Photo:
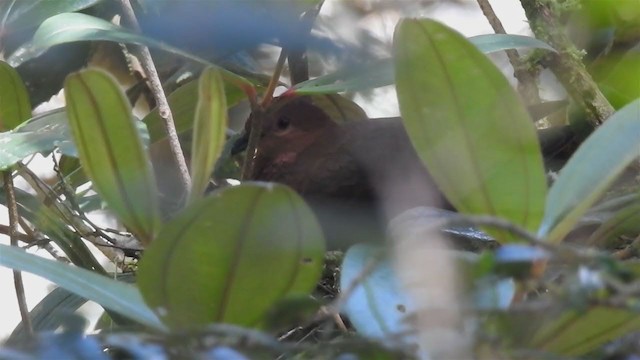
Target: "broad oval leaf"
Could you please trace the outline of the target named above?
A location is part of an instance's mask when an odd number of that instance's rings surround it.
[[[213,171],[216,161],[220,155],[225,141],[227,122],[227,106],[223,82],[218,71],[212,68],[206,68],[201,75],[199,82],[198,101],[194,123],[191,156],[192,188],[190,194],[191,202],[201,197],[207,187]]]
[[[285,296],[297,293],[308,293],[315,285],[321,273],[324,250],[324,242],[321,230],[311,211],[297,194],[285,186],[265,183],[250,183],[220,190],[190,206],[162,228],[161,233],[146,251],[140,264],[138,282],[145,300],[170,327],[182,328],[198,324],[221,322],[242,325],[254,325],[263,318],[270,307]]]
[[[136,234],[143,244],[147,244],[153,239],[159,223],[158,203],[156,185],[148,156],[145,152],[141,138],[138,134],[129,103],[117,84],[107,73],[97,70],[86,70],[72,75],[66,79],[64,88],[67,101],[67,110],[69,122],[82,166],[95,188],[110,208],[129,229]]]
[[[350,321],[359,333],[366,337],[382,340],[394,334],[412,331],[411,326],[405,320],[407,316],[416,310],[415,304],[411,303],[409,298],[401,288],[401,284],[394,271],[391,261],[384,257],[384,247],[362,244],[358,244],[351,247],[346,253],[341,267],[340,288],[344,290],[354,288],[340,310],[348,315]],[[365,277],[361,278],[364,271],[369,267],[371,262],[375,262],[375,266]],[[414,341],[413,335],[409,341]]]
[[[42,277],[80,296],[96,302],[104,307],[156,330],[162,331],[166,329],[155,314],[145,304],[138,290],[132,285],[117,281],[91,271],[64,264],[27,253],[23,250],[0,244],[0,265],[16,270],[29,272]]]
[[[552,241],[560,241],[568,234],[579,219],[588,209],[604,192],[612,182],[632,161],[640,155],[640,98],[621,109],[613,115],[588,138],[578,149],[561,171],[557,179],[548,193],[544,218],[538,233],[540,237],[545,237]]]
[[[459,211],[471,214],[486,214],[507,219],[530,230],[535,230],[542,218],[546,185],[541,153],[534,126],[518,96],[498,69],[474,46],[457,32],[433,20],[402,20],[396,28],[394,39],[396,79],[399,104],[406,128],[412,143],[442,192]],[[500,242],[511,239],[506,233],[491,231]]]
[[[29,97],[24,83],[15,69],[5,62],[0,61],[0,88],[0,132],[12,130],[26,120],[30,118],[31,112],[31,107]]]
[[[17,49],[8,59],[9,64],[17,66],[28,60],[41,55],[52,46],[79,41],[109,41],[121,43],[142,45],[159,49],[187,58],[198,63],[212,66],[216,66],[202,58],[177,48],[141,35],[132,33],[103,19],[79,13],[63,13],[51,17],[44,21],[37,30],[31,42]],[[223,78],[237,86],[248,94],[255,94],[254,85],[247,79],[220,68]]]

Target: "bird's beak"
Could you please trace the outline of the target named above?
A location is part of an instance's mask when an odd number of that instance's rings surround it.
[[[245,151],[248,145],[249,135],[249,133],[245,131],[244,130],[240,137],[236,139],[232,146],[231,151],[231,155],[233,156],[242,152]]]

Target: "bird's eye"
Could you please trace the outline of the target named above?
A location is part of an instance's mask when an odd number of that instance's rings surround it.
[[[289,127],[291,123],[291,121],[289,117],[285,116],[280,116],[278,119],[276,124],[277,130],[282,131],[287,130]]]

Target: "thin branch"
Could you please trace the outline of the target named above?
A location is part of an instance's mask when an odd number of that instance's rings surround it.
[[[324,1],[319,1],[313,8],[303,13],[299,21],[299,34],[295,37],[299,40],[287,45],[288,53],[288,60],[289,72],[292,86],[309,79],[307,52],[307,43],[314,23],[323,5]]]
[[[144,46],[136,46],[134,49],[139,59],[148,81],[157,106],[159,115],[164,121],[171,152],[178,167],[180,178],[186,194],[191,190],[191,180],[185,158],[180,145],[172,114],[154,63],[149,50]],[[140,27],[131,4],[129,0],[120,0],[121,6],[123,10],[123,17],[132,29],[140,34]]]
[[[556,49],[559,53],[550,53],[547,57],[550,68],[572,98],[586,113],[587,120],[594,128],[600,125],[614,113],[614,109],[602,93],[582,62],[580,53],[564,31],[564,27],[560,20],[560,14],[557,13],[559,5],[551,1],[529,0],[520,0],[532,30],[536,36]]]
[[[517,50],[513,49],[504,50],[514,70],[514,75],[519,82],[518,89],[525,103],[528,105],[540,103],[541,101],[537,86],[536,75],[529,71],[523,62]],[[507,34],[500,20],[497,16],[488,0],[476,0],[488,21],[496,34]]]
[[[273,94],[278,83],[284,67],[284,63],[286,59],[286,51],[283,49],[280,54],[276,66],[261,104],[251,103],[252,109],[250,118],[251,126],[249,133],[249,139],[246,152],[245,159],[242,170],[241,180],[245,180],[249,178],[253,172],[253,170],[258,142],[260,138],[262,129],[262,121],[265,113],[264,109],[268,107],[273,97]]]
[[[10,244],[13,246],[18,246],[18,221],[19,217],[12,174],[10,170],[3,171],[4,185],[6,194],[7,206],[9,218],[9,228]],[[27,330],[28,336],[33,336],[34,332],[28,308],[26,303],[26,299],[23,280],[20,271],[13,270],[14,282],[19,309],[23,323]]]
[[[51,207],[60,217],[63,220],[77,232],[79,236],[91,242],[106,245],[97,248],[110,260],[115,263],[120,263],[124,257],[124,253],[116,249],[107,246],[111,244],[107,240],[95,235],[95,229],[89,226],[81,219],[74,215],[72,210],[59,201],[56,197],[51,195],[53,192],[48,185],[42,182],[31,170],[24,166],[18,164],[21,176],[26,180],[35,191],[40,200],[48,207]]]

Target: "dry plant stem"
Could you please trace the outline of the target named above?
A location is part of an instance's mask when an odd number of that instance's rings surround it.
[[[29,246],[36,245],[46,250],[55,260],[64,262],[69,264],[72,262],[64,255],[60,255],[58,250],[54,247],[46,237],[39,232],[35,231],[31,226],[22,216],[19,220],[20,227],[22,228],[30,240],[28,241]]]
[[[64,221],[75,229],[81,237],[96,245],[103,245],[97,247],[109,260],[116,264],[122,263],[124,258],[124,254],[122,250],[113,248],[109,242],[100,237],[95,235],[95,229],[86,225],[82,219],[73,214],[71,210],[51,195],[53,193],[47,184],[42,183],[40,179],[29,169],[25,166],[19,165],[19,170],[20,174],[35,191],[38,197],[46,206],[51,207],[56,211]]]
[[[4,183],[9,219],[9,227],[10,245],[18,247],[18,221],[19,217],[12,174],[10,170],[8,170],[3,172]],[[21,271],[13,270],[14,282],[19,310],[21,315],[22,321],[26,328],[29,335],[33,337],[34,333],[26,301]]]
[[[535,104],[541,102],[537,86],[536,75],[526,69],[528,68],[523,63],[517,50],[513,49],[508,49],[505,52],[514,70],[514,75],[519,82],[518,89],[524,101],[527,105]],[[496,34],[507,34],[500,20],[497,16],[488,0],[476,0],[484,14]]]
[[[563,30],[563,26],[559,19],[559,15],[554,12],[553,5],[549,1],[533,0],[520,0],[535,36],[546,42],[559,52],[548,55],[550,68],[572,98],[585,112],[589,123],[595,127],[600,125],[610,116],[614,113],[614,109],[599,89],[582,62],[578,51]]]
[[[136,54],[139,58],[142,67],[149,82],[150,88],[159,111],[159,115],[164,121],[171,151],[177,164],[182,184],[186,193],[190,192],[191,186],[191,180],[185,158],[180,145],[172,114],[154,63],[147,47],[141,46],[135,46]],[[139,33],[140,28],[131,4],[129,0],[120,0],[124,18],[134,30]]]
[[[261,104],[256,104],[251,102],[252,109],[251,116],[251,125],[246,153],[241,175],[241,180],[247,180],[253,172],[253,169],[258,142],[260,138],[262,129],[262,119],[264,115],[264,110],[270,103],[273,97],[273,94],[280,78],[286,58],[286,52],[283,48],[281,52],[275,68],[274,73],[270,81]]]

